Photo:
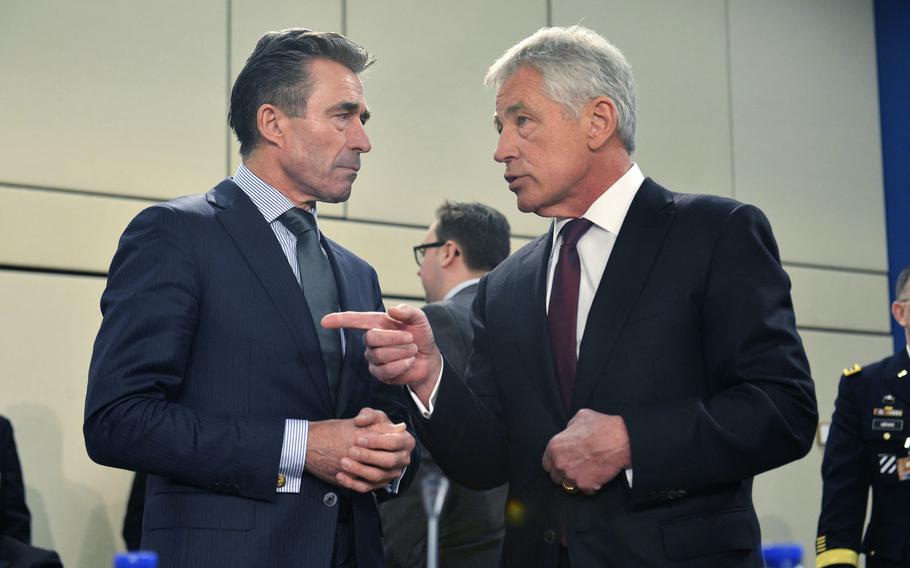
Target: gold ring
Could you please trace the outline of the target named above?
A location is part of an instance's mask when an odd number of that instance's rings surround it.
[[[563,490],[570,494],[575,494],[578,490],[572,483],[564,479],[561,484]]]

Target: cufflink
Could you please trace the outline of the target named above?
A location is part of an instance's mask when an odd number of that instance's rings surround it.
[[[284,474],[283,473],[279,473],[277,479],[276,487],[280,488],[284,487],[286,483],[286,478]]]

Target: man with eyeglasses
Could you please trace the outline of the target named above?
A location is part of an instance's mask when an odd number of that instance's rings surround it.
[[[817,568],[859,566],[859,553],[866,554],[866,568],[886,568],[910,565],[910,522],[907,515],[907,505],[910,494],[910,413],[910,265],[899,274],[895,288],[895,300],[891,306],[892,316],[905,331],[907,344],[895,354],[865,367],[854,365],[844,370],[840,382],[822,466],[823,496],[817,534]],[[872,509],[870,521],[864,537],[862,532],[870,486],[872,490]]]
[[[473,337],[470,314],[480,278],[508,257],[510,250],[510,229],[507,219],[498,211],[480,203],[445,202],[436,212],[436,220],[429,228],[422,243],[412,247],[428,305],[423,308],[438,346],[448,361],[464,376]],[[474,491],[452,482],[441,516],[439,530],[439,561],[442,568],[493,568],[499,566],[504,527],[504,511],[507,485],[484,491]],[[388,568],[412,568],[426,566],[426,517],[419,491],[412,491],[382,505],[383,541]],[[421,445],[421,460],[415,483],[420,488],[422,479],[432,472],[442,473],[427,449]]]

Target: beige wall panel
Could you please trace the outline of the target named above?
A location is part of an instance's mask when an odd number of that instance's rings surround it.
[[[4,2],[0,19],[0,73],[5,88],[0,89],[0,118],[6,143],[0,155],[0,182],[70,188],[156,197],[167,197],[206,190],[225,174],[226,3],[222,0],[139,2],[96,0],[72,2],[38,0],[26,2]]]
[[[890,308],[888,279],[886,275],[881,275],[799,267],[785,266],[792,283],[792,294],[799,326],[817,327],[843,330],[890,333]]]
[[[772,0],[765,2],[730,0],[730,40],[736,197],[760,205],[772,220],[785,260],[880,270],[887,268],[884,228],[878,97],[872,3],[868,0]]]
[[[26,190],[0,186],[0,263],[21,266],[106,272],[117,246],[118,239],[128,223],[139,211],[151,203],[139,200],[89,196],[51,191]],[[54,234],[48,234],[49,228],[53,228]]]
[[[342,7],[341,0],[328,1],[310,0],[306,1],[292,0],[231,0],[231,28],[230,47],[231,69],[231,86],[236,78],[259,39],[265,32],[295,27],[303,27],[321,31],[342,32]],[[234,172],[240,163],[239,146],[234,135],[230,131],[230,172]],[[321,214],[339,217],[344,217],[346,207],[342,204],[321,204],[320,208]]]
[[[492,124],[493,96],[481,83],[487,68],[507,47],[546,24],[546,2],[465,0],[456,4],[441,1],[349,0],[347,33],[377,56],[378,63],[365,77],[365,95],[373,113],[368,129],[374,150],[363,159],[364,166],[347,209],[350,217],[387,220],[420,224],[428,223],[442,199],[483,202],[505,213],[517,234],[537,235],[547,224],[534,216],[520,214],[503,178],[504,167],[491,160],[497,138]]]
[[[13,421],[27,490],[27,500],[33,516],[33,541],[38,546],[57,549],[65,566],[83,568],[109,566],[114,551],[124,548],[119,535],[129,489],[130,474],[94,464],[86,454],[81,428],[88,367],[93,339],[100,323],[98,302],[104,283],[102,278],[55,276],[0,271],[0,311],[3,315],[0,331],[0,393],[0,412]]]
[[[762,541],[766,543],[792,541],[801,543],[804,551],[803,566],[814,565],[815,533],[821,501],[821,463],[824,449],[815,443],[806,458],[756,477],[754,488],[754,499],[762,530]],[[854,362],[871,362],[888,355],[892,348],[891,337],[801,331],[816,383],[820,420],[830,421],[837,388],[837,383],[843,367]]]
[[[418,268],[414,259],[412,247],[422,242],[425,230],[337,220],[323,219],[320,225],[329,237],[362,257],[376,269],[383,293],[392,297],[398,296],[423,298],[424,294],[417,272]]]
[[[593,29],[617,45],[631,63],[638,85],[638,107],[637,150],[633,157],[641,166],[645,174],[675,191],[732,195],[731,134],[727,45],[726,4],[725,0],[700,0],[681,2],[670,0],[650,0],[646,2],[587,0],[553,0],[553,25],[581,25]]]

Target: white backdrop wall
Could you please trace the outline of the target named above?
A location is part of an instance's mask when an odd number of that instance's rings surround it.
[[[129,219],[150,202],[205,191],[233,171],[239,159],[225,121],[230,85],[262,31],[297,26],[344,32],[375,54],[379,62],[365,77],[366,96],[374,115],[368,128],[374,145],[348,204],[324,208],[325,231],[375,264],[389,301],[419,301],[421,290],[410,252],[443,199],[480,200],[508,214],[517,246],[546,227],[545,221],[519,213],[491,157],[496,138],[491,125],[492,95],[481,86],[484,69],[507,47],[542,26],[582,23],[616,42],[632,62],[640,87],[638,161],[645,173],[674,190],[728,195],[761,206],[772,221],[793,286],[797,317],[816,379],[822,418],[829,419],[841,367],[882,357],[889,352],[886,262],[873,21],[871,0],[638,0],[461,0],[215,0],[142,2],[129,0],[0,0],[0,363],[0,411],[15,422],[37,545],[58,549],[67,566],[104,566],[122,545],[119,534],[130,474],[92,464],[85,454],[81,433],[82,407],[91,345],[100,320],[98,301],[117,238]],[[815,447],[806,459],[758,477],[754,490],[765,541],[797,540],[811,557],[820,497],[820,447]]]

